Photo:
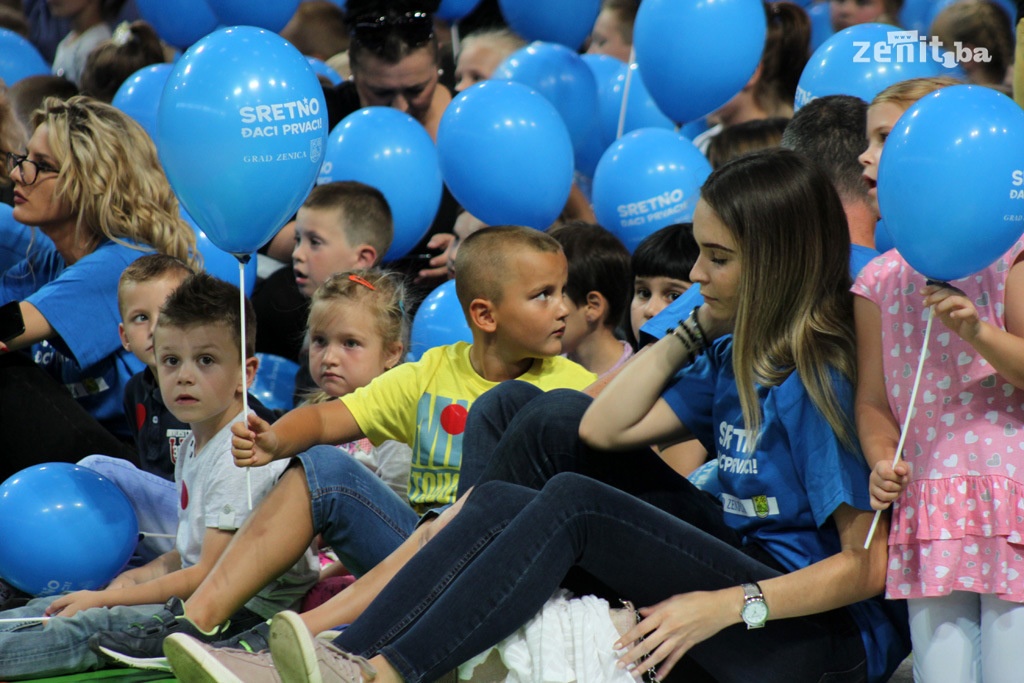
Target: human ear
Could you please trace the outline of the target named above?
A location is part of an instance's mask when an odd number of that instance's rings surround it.
[[[469,315],[471,324],[485,332],[491,333],[495,331],[497,326],[497,322],[494,315],[496,309],[490,299],[479,298],[473,300],[469,306]]]
[[[368,269],[373,267],[378,261],[379,256],[375,247],[368,244],[363,244],[358,246],[356,250],[357,256],[355,268],[362,269]]]
[[[587,293],[585,305],[585,317],[588,323],[602,323],[607,314],[608,306],[607,300],[599,291],[591,291]]]
[[[245,386],[246,390],[251,386],[255,378],[259,364],[259,359],[254,356],[246,359],[244,364],[245,370]]]
[[[123,322],[118,322],[118,333],[120,340],[122,346],[124,350],[131,352],[130,344],[125,333],[124,326]]]
[[[400,363],[402,359],[405,350],[404,345],[400,342],[393,342],[385,351],[384,365],[385,369],[391,369]]]

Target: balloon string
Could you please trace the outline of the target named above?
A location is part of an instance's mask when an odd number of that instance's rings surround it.
[[[909,404],[892,464],[894,466],[900,461],[911,419],[922,374],[923,366],[927,351],[934,314],[934,308],[929,308],[929,313],[924,334],[916,375],[910,397]],[[869,547],[881,515],[882,510],[876,510],[872,523],[864,543],[865,551]]]
[[[241,332],[240,339],[243,389],[242,396],[243,403],[242,418],[243,424],[247,424],[247,418],[249,410],[248,403],[248,387],[246,367],[246,345],[245,286],[245,262],[239,258],[239,279]],[[253,508],[251,466],[246,469],[246,482],[248,506],[250,512]]]
[[[169,534],[150,532],[140,531],[139,534],[140,536],[152,538],[163,538],[172,539],[176,538],[176,534]]]
[[[457,62],[458,55],[460,50],[460,35],[458,22],[454,22],[451,27],[451,44],[453,60]]]
[[[625,122],[628,104],[628,100],[632,76],[635,70],[631,67],[635,62],[635,47],[631,47],[629,62],[627,69],[623,91],[623,95],[617,129],[616,139],[621,138],[624,132]]]

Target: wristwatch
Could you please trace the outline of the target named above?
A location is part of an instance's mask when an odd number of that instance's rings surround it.
[[[740,616],[746,624],[748,629],[763,628],[768,618],[769,611],[762,592],[757,583],[746,583],[741,585],[744,591],[744,603],[741,609]]]

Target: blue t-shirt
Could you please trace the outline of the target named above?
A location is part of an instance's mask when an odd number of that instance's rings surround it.
[[[52,339],[33,345],[31,352],[36,363],[68,388],[83,407],[111,432],[121,437],[130,438],[129,426],[123,411],[124,389],[130,377],[145,368],[140,361],[122,347],[118,333],[118,324],[121,320],[117,302],[118,281],[124,268],[145,252],[109,241],[68,267],[51,242],[44,240],[33,246],[32,263],[24,261],[5,271],[0,279],[0,302],[19,300],[32,304],[44,317],[57,334]]]
[[[710,453],[716,454],[725,522],[740,533],[747,543],[757,542],[789,571],[800,569],[841,551],[840,539],[831,515],[843,503],[860,510],[870,510],[868,487],[869,471],[860,450],[845,448],[821,412],[814,406],[796,371],[777,387],[757,387],[763,414],[759,441],[745,430],[732,364],[732,338],[719,339],[661,394],[671,408]],[[847,607],[860,628],[868,658],[869,679],[884,681],[909,652],[905,605],[882,600],[882,595]],[[853,414],[853,387],[849,381],[833,371],[834,387],[849,416]]]

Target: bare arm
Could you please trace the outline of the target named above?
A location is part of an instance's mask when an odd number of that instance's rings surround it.
[[[47,609],[48,614],[58,613],[62,616],[70,616],[84,609],[102,606],[162,604],[172,597],[187,598],[206,577],[232,538],[233,532],[207,528],[203,541],[199,562],[187,568],[181,568],[180,562],[175,570],[155,575],[145,581],[131,585],[110,588],[100,591],[79,591],[56,599]],[[159,566],[150,563],[156,571],[161,567],[171,569],[169,563],[164,562]]]
[[[236,465],[241,467],[266,465],[271,461],[294,456],[316,445],[344,443],[356,440],[365,436],[346,405],[341,400],[332,400],[324,403],[299,407],[285,414],[272,425],[252,413],[248,417],[248,425],[236,421],[232,426],[232,451]]]
[[[873,513],[854,509],[843,504],[832,514],[842,542],[840,552],[794,572],[759,582],[769,609],[769,619],[779,619],[816,614],[847,605],[879,594],[884,586],[887,551],[885,540],[888,532],[888,522],[883,523],[868,551],[863,549],[863,540],[872,521]],[[657,674],[662,680],[689,649],[728,626],[739,623],[744,594],[740,586],[720,590],[679,594],[656,605],[640,609],[643,620],[616,643],[616,648],[625,647],[646,635],[644,640],[632,646],[621,659],[622,664],[638,664],[649,653],[653,653],[643,666],[661,665]]]
[[[871,504],[876,509],[887,509],[909,482],[909,468],[902,461],[894,467],[893,462],[900,436],[900,426],[891,411],[885,384],[882,358],[881,315],[877,304],[856,295],[854,306],[857,340],[858,378],[855,397],[855,416],[858,434],[865,458],[871,471],[870,484]]]
[[[632,447],[662,442],[685,440],[689,432],[661,396],[665,385],[690,357],[688,348],[671,333],[633,357],[596,397],[582,418],[579,430],[581,439],[592,447],[605,450],[622,450]]]
[[[33,344],[50,338],[55,335],[55,331],[46,319],[35,306],[22,300],[20,307],[25,327],[25,332],[17,337],[7,342],[4,346],[10,350],[25,348]]]
[[[1005,312],[1006,330],[981,320],[973,303],[957,289],[946,286],[929,286],[923,291],[926,295],[925,304],[934,307],[935,314],[945,325],[969,344],[988,361],[1000,376],[1018,388],[1024,389],[1024,269],[1019,260],[1011,268],[1007,276],[1005,287]]]

